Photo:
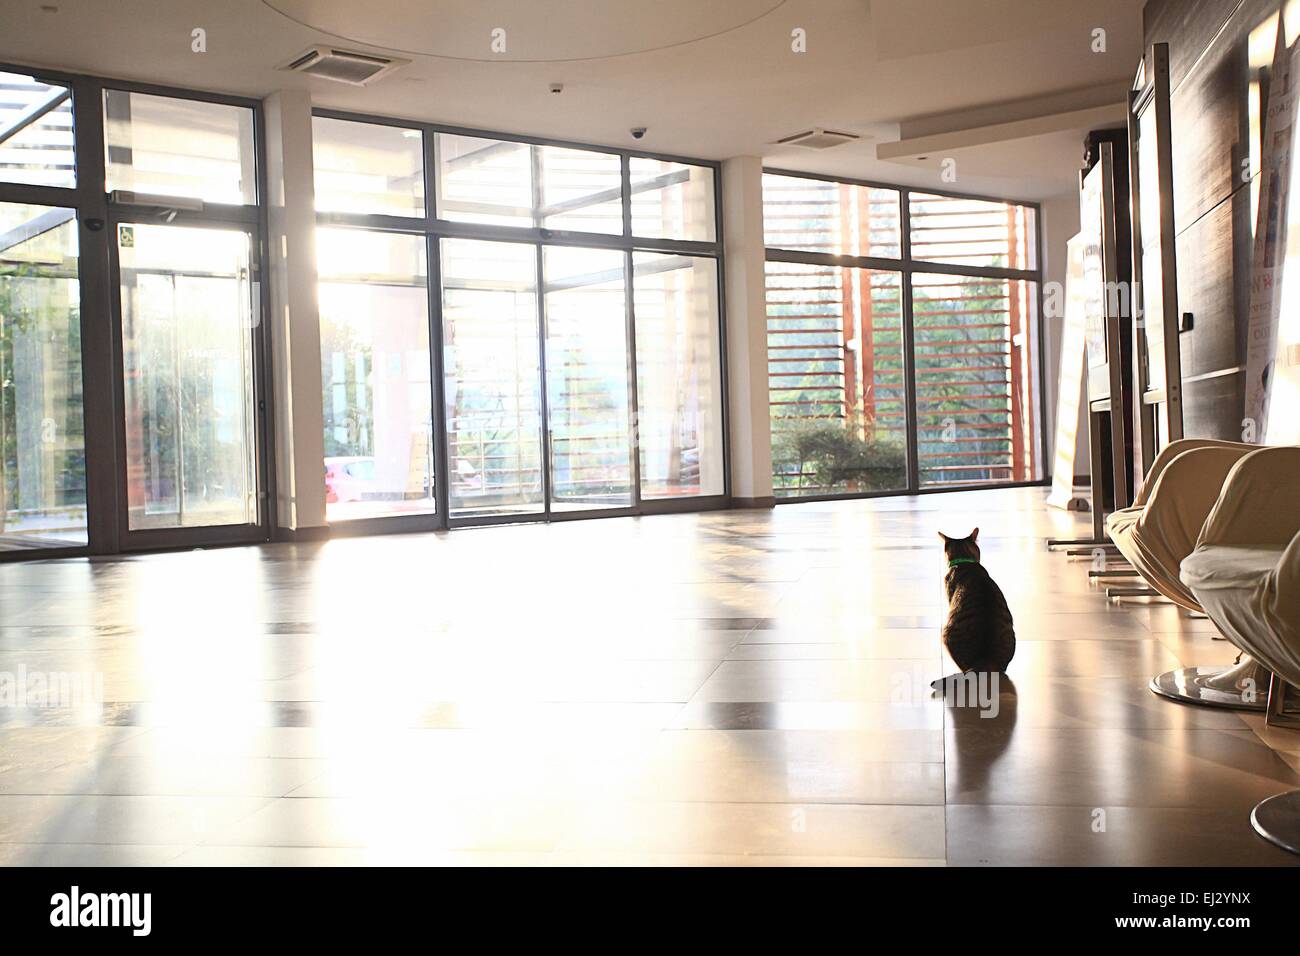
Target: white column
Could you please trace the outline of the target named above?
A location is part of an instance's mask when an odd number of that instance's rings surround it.
[[[278,525],[295,531],[325,527],[325,495],[320,331],[317,298],[311,97],[306,91],[286,90],[272,94],[265,101],[269,195],[269,221],[272,354]]]
[[[769,414],[762,192],[762,159],[754,156],[743,156],[725,160],[722,171],[725,274],[732,496],[738,506],[771,506],[773,499],[770,419]]]

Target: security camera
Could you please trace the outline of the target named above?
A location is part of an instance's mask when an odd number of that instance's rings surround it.
[[[630,130],[631,135],[636,139],[642,139],[645,135],[647,131],[647,127],[635,127]]]

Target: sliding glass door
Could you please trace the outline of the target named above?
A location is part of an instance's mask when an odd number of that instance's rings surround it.
[[[254,330],[259,312],[251,259],[252,237],[244,228],[124,222],[117,226],[117,260],[121,302],[121,345],[127,531],[259,525],[258,422],[255,382]]]

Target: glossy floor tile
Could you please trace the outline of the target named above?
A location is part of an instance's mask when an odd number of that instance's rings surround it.
[[[379,537],[0,567],[0,680],[24,679],[25,694],[0,698],[0,865],[297,866],[415,864],[482,866],[688,865],[1285,864],[1300,862],[1254,836],[1247,815],[1257,799],[1300,786],[1300,732],[1271,729],[1256,717],[1176,705],[1149,693],[1152,675],[1179,666],[1228,663],[1236,654],[1207,621],[1164,604],[1111,605],[1087,577],[1088,563],[1045,550],[1044,538],[1082,533],[1086,518],[1045,508],[1038,488]],[[945,611],[938,530],[962,535],[978,524],[984,562],[1003,587],[1016,619],[1018,654],[999,683],[937,695],[929,682],[954,670],[938,638]]]

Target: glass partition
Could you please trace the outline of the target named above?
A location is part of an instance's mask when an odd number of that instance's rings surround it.
[[[0,71],[0,182],[71,188],[76,186],[75,142],[71,90],[66,86],[45,82],[30,75]]]
[[[417,236],[346,229],[319,229],[317,234],[327,520],[332,521],[435,511],[435,467],[425,241]]]
[[[542,415],[536,247],[525,244],[446,239],[441,240],[443,339],[450,504],[452,517],[539,513],[545,510],[542,473]]]
[[[777,497],[905,490],[908,486],[902,321],[902,289],[898,273],[823,265],[777,262],[767,263],[768,357],[774,488]]]
[[[315,201],[317,211],[423,217],[425,213],[423,139],[421,130],[364,123],[317,116],[313,118],[313,138]]]
[[[257,202],[254,112],[249,107],[110,89],[104,95],[107,189],[196,199],[219,204],[251,205]]]
[[[769,388],[775,494],[779,497],[817,497],[1036,481],[1041,475],[1037,309],[1037,208],[1023,203],[933,193],[767,172],[763,179],[767,267]]]
[[[622,251],[551,246],[544,248],[546,372],[549,420],[552,509],[573,510],[631,506],[632,498],[631,421],[625,261]]]
[[[82,386],[78,230],[75,212],[71,209],[0,202],[0,551],[83,546],[87,544],[86,469]]]
[[[633,255],[641,494],[645,499],[724,494],[722,379],[722,361],[719,331],[718,262],[708,257],[638,252]]]

